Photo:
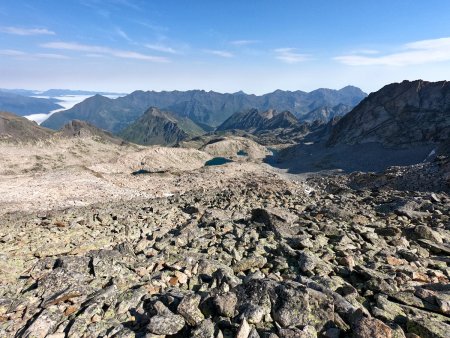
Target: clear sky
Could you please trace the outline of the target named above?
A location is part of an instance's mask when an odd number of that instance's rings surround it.
[[[127,92],[135,90],[174,90],[201,89],[225,92],[242,91],[259,94],[279,89],[309,91],[320,87],[339,88],[350,84],[357,86],[368,92],[376,90],[388,83],[405,79],[450,80],[450,1],[440,0],[284,0],[163,0],[157,1],[147,0],[0,0],[0,87],[35,89],[62,88]]]

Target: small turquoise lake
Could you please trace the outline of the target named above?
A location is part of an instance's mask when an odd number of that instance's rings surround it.
[[[212,159],[206,162],[205,161],[205,166],[214,166],[223,165],[227,163],[233,162],[233,161],[227,158],[221,157],[216,157]]]

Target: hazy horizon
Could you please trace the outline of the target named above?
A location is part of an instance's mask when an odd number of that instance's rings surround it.
[[[311,91],[318,88],[339,89],[348,85],[356,86],[369,93],[389,83],[420,79],[432,82],[450,78],[450,32],[447,15],[450,11],[450,4],[434,0],[412,2],[404,0],[393,2],[384,0],[374,3],[355,1],[286,1],[281,4],[270,0],[245,2],[231,1],[225,3],[169,1],[155,3],[139,0],[70,0],[62,2],[50,0],[37,2],[23,0],[0,4],[0,87],[41,90],[59,88],[127,93],[137,90],[187,90],[196,89],[226,93],[243,92],[259,95],[272,92],[277,89]]]

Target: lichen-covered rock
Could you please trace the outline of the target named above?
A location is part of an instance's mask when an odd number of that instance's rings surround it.
[[[182,330],[185,325],[185,322],[182,316],[178,315],[164,316],[160,315],[156,315],[151,318],[147,328],[150,333],[162,335],[172,335],[177,333]]]
[[[391,328],[379,320],[375,318],[360,317],[354,324],[352,328],[353,332],[353,338],[392,338],[392,332]]]
[[[214,324],[211,319],[206,319],[201,322],[198,326],[198,327],[191,331],[191,333],[190,337],[195,338],[215,338],[215,329]]]
[[[199,309],[199,306],[201,299],[200,295],[190,294],[184,297],[178,306],[177,309],[178,314],[182,315],[188,324],[192,326],[196,326],[201,323],[204,319],[204,315],[202,313]]]
[[[233,292],[229,292],[224,294],[219,294],[214,297],[213,302],[216,311],[218,315],[230,318],[234,316],[235,314],[235,310],[237,302],[237,298],[235,293]]]
[[[309,325],[313,326],[319,331],[323,329],[325,323],[334,321],[334,302],[332,298],[322,293],[312,289],[307,288],[302,285],[294,283],[288,283],[276,286],[272,291],[271,299],[273,304],[272,311],[272,317],[281,327],[302,326]]]

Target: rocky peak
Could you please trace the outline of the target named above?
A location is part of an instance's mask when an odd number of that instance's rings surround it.
[[[415,144],[440,143],[449,138],[450,132],[450,86],[447,81],[431,82],[417,80],[415,81],[405,81],[388,85],[376,92],[372,93],[349,113],[339,121],[333,130],[328,143],[332,145],[339,144],[351,144],[375,142],[394,147],[398,146],[407,147]]]
[[[155,144],[164,145],[173,145],[191,136],[196,136],[204,133],[204,130],[187,117],[179,117],[167,111],[162,111],[155,107],[150,107],[137,121],[131,124],[119,133],[120,136],[129,141],[140,144],[149,145]]]
[[[118,144],[122,144],[123,140],[117,137],[106,131],[100,129],[84,121],[77,120],[73,120],[68,123],[60,130],[58,134],[63,137],[69,138],[78,137],[84,138],[85,137],[92,137],[113,143]]]

